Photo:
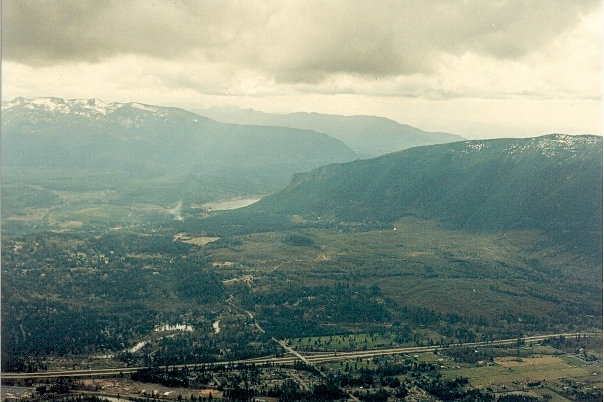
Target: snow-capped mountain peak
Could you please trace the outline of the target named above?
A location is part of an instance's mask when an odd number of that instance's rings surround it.
[[[63,114],[71,114],[86,115],[91,117],[94,115],[107,115],[123,105],[118,103],[106,103],[98,99],[65,99],[53,97],[43,97],[28,99],[20,97],[8,102],[2,104],[2,111],[6,111],[18,107],[22,107],[26,109],[53,112]]]
[[[2,112],[17,108],[21,108],[33,111],[40,111],[68,115],[77,115],[91,118],[103,116],[106,116],[125,106],[152,113],[160,117],[165,118],[166,113],[159,107],[134,102],[126,103],[120,103],[116,102],[108,103],[96,98],[86,99],[65,99],[53,97],[41,97],[29,99],[20,97],[11,101],[2,103]]]

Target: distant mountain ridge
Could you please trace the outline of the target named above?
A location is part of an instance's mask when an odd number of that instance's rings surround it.
[[[233,123],[279,126],[311,130],[327,134],[343,142],[361,156],[366,157],[373,157],[417,146],[452,142],[464,140],[464,138],[454,134],[438,132],[429,132],[383,117],[358,115],[354,116],[348,116],[301,112],[285,114],[271,114],[248,109],[246,110],[231,108],[210,108],[196,110],[199,114],[221,121]]]
[[[296,175],[288,187],[244,209],[225,216],[233,222],[238,213],[250,220],[254,216],[258,222],[266,219],[261,216],[301,216],[310,221],[329,221],[391,223],[402,217],[412,215],[420,218],[440,221],[459,228],[492,231],[523,229],[542,230],[555,237],[576,243],[584,242],[601,250],[602,234],[602,136],[549,135],[533,138],[468,141],[414,148],[372,159],[324,166],[307,173]]]
[[[256,178],[266,179],[264,188],[258,189],[258,193],[274,190],[286,184],[293,173],[306,171],[328,163],[355,160],[357,155],[341,142],[324,134],[290,128],[226,124],[178,108],[149,105],[138,103],[106,103],[96,99],[18,98],[2,105],[2,157],[4,166],[23,166],[37,168],[77,168],[118,170],[129,174],[142,173],[164,174],[180,173],[209,174],[220,173],[228,179],[229,175],[249,176],[250,180]]]

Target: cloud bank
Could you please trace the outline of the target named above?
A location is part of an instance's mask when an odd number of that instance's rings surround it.
[[[177,1],[107,0],[88,2],[77,0],[16,0],[3,2],[4,58],[33,66],[73,62],[99,62],[115,56],[133,54],[174,61],[194,59],[209,63],[220,63],[261,71],[280,82],[316,82],[339,73],[377,78],[433,72],[444,61],[443,56],[459,56],[468,53],[504,60],[521,58],[550,43],[598,7],[598,1],[481,1],[419,0],[397,1],[279,1]]]
[[[521,125],[559,131],[574,127],[576,131],[601,132],[602,49],[602,2],[597,0],[383,0],[378,2],[363,0],[206,0],[3,0],[2,7],[3,96],[99,97],[109,101],[138,101],[187,107],[231,105],[281,112],[301,110],[344,114],[367,113],[383,115],[428,129],[455,131],[461,120],[476,121],[476,127],[501,124],[511,128]],[[513,115],[527,116],[531,121],[515,122]]]

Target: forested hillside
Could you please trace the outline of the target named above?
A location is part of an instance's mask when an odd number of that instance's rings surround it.
[[[276,216],[287,217],[282,220],[291,222],[291,216],[298,215],[312,222],[357,222],[373,224],[387,224],[407,215],[444,222],[454,227],[478,231],[502,231],[514,229],[542,230],[557,239],[595,254],[601,252],[602,226],[602,138],[594,136],[550,135],[536,138],[469,141],[415,148],[373,159],[325,166],[294,177],[288,187],[254,205],[225,217],[236,221],[236,217],[249,217],[274,221]]]

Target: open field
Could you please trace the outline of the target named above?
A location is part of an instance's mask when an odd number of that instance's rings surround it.
[[[591,379],[593,382],[593,377],[597,377],[595,383],[601,384],[601,380],[602,372],[601,368],[581,368],[573,367],[559,360],[545,364],[534,364],[520,365],[513,367],[495,366],[474,368],[456,369],[449,372],[443,370],[443,375],[452,378],[460,376],[467,377],[472,385],[480,388],[491,387],[500,387],[505,384],[509,389],[515,383],[541,381],[556,381],[564,378]]]
[[[297,350],[306,350],[311,351],[315,350],[336,351],[345,351],[363,348],[369,349],[374,348],[399,346],[395,335],[391,334],[352,334],[348,335],[342,335],[315,337],[297,338],[290,340],[290,346]]]
[[[200,246],[204,246],[208,244],[216,241],[220,239],[219,237],[213,237],[203,236],[195,237],[191,237],[183,233],[179,233],[174,236],[174,241],[181,241],[190,244]]]
[[[529,349],[536,354],[522,357],[507,356],[503,357],[495,357],[492,362],[481,362],[477,365],[469,365],[452,362],[447,359],[440,359],[445,368],[441,370],[443,377],[448,378],[466,377],[471,386],[481,389],[488,389],[500,395],[509,393],[520,392],[530,396],[539,397],[545,396],[554,401],[583,400],[582,391],[586,396],[595,390],[602,391],[602,365],[601,360],[586,360],[575,355],[564,353],[556,349],[544,350],[540,347]],[[590,353],[598,353],[600,349],[590,349]],[[524,348],[518,350],[519,354]],[[556,354],[547,354],[552,352]]]

